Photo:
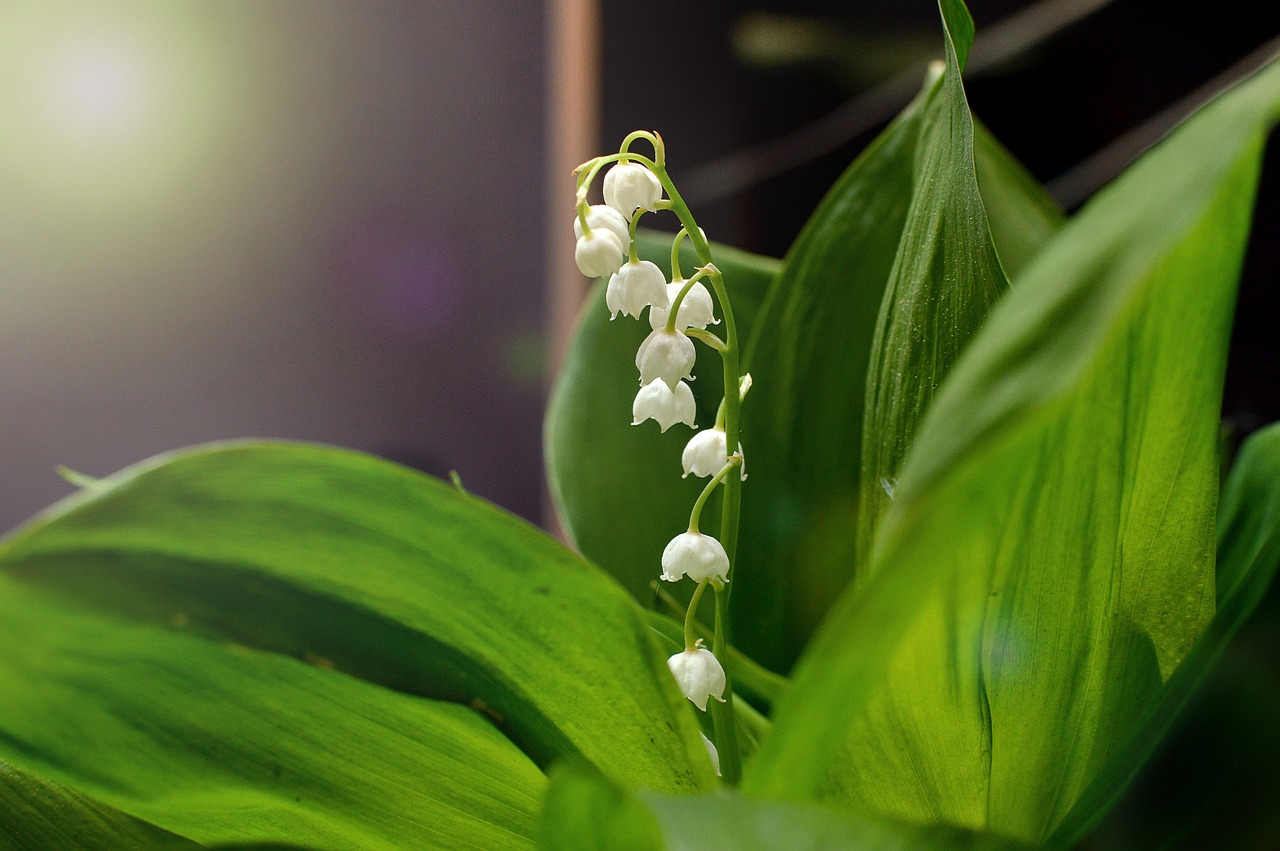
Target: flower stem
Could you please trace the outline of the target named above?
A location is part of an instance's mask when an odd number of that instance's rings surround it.
[[[710,495],[719,484],[724,481],[730,472],[742,463],[742,456],[736,453],[728,457],[727,461],[717,473],[710,479],[697,499],[692,509],[689,524],[689,532],[699,532],[698,525],[703,507]]]
[[[709,579],[703,579],[697,586],[692,596],[686,612],[684,624],[684,642],[686,652],[696,649],[698,639],[695,634],[696,612],[699,603],[705,589],[709,583]]]

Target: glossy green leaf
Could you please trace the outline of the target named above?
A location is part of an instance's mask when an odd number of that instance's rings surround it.
[[[385,838],[415,834],[410,827],[461,819],[479,829],[496,806],[508,821],[494,820],[497,846],[528,841],[541,780],[537,767],[561,756],[580,756],[633,783],[676,792],[712,784],[695,725],[638,610],[616,583],[527,524],[432,479],[375,458],[312,445],[229,444],[168,456],[123,472],[68,500],[17,534],[0,553],[0,572],[6,577],[0,628],[29,646],[0,663],[6,694],[22,694],[24,709],[0,716],[0,757],[201,841],[366,835]],[[129,752],[154,750],[155,771],[141,769]],[[75,745],[59,732],[72,725],[80,731]],[[228,816],[223,793],[240,808]]]
[[[1103,817],[1127,787],[1189,703],[1232,638],[1261,602],[1280,567],[1280,423],[1254,434],[1243,446],[1224,488],[1217,523],[1217,611],[1213,621],[1150,707],[1132,737],[1101,769],[1054,834],[1050,843],[1056,847],[1072,847]]]
[[[477,711],[461,705],[413,697],[287,657],[190,634],[189,628],[138,622],[101,614],[5,576],[0,578],[0,638],[7,650],[0,662],[0,685],[7,697],[0,727],[0,751],[5,758],[122,810],[200,842],[277,841],[316,847],[401,847],[407,839],[431,847],[461,837],[486,848],[521,848],[531,844],[544,779],[537,767]]]
[[[1280,66],[1274,65],[1204,109],[1096,198],[1032,263],[974,340],[939,392],[911,451],[876,546],[876,571],[863,592],[846,593],[812,646],[776,714],[774,728],[744,781],[744,790],[768,796],[842,795],[874,810],[906,819],[942,820],[1037,841],[1047,839],[1129,737],[1214,613],[1213,549],[1219,404],[1227,334],[1263,141],[1280,108]],[[847,733],[845,756],[831,746],[832,731]]]
[[[65,851],[96,851],[107,848],[198,849],[198,844],[102,804],[64,787],[18,770],[0,760],[0,842],[5,848],[24,849],[61,849]]]
[[[1009,288],[993,242],[977,180],[974,149],[974,128],[960,75],[973,33],[973,22],[962,4],[943,1],[946,68],[939,87],[924,109],[914,165],[913,194],[876,323],[868,369],[861,444],[861,462],[855,570],[863,577],[874,567],[870,555],[881,517],[892,501],[902,463],[936,391],[998,298]]]
[[[631,849],[635,851],[699,851],[729,847],[738,851],[820,851],[824,849],[857,849],[861,851],[949,851],[1013,849],[1023,847],[1008,841],[942,825],[907,824],[821,805],[751,799],[735,795],[703,796],[673,796],[642,792],[630,792],[585,768],[561,765],[552,775],[541,847],[561,851],[568,849]]]
[[[689,511],[706,481],[692,478],[682,480],[681,453],[692,432],[679,424],[662,433],[652,420],[632,428],[632,403],[638,388],[634,354],[650,329],[647,316],[638,322],[623,316],[610,322],[602,284],[597,284],[583,306],[573,339],[550,400],[544,430],[547,475],[558,513],[574,543],[587,557],[613,574],[637,599],[648,602],[652,599],[651,584],[661,572],[660,556],[669,539],[687,529]],[[742,336],[746,335],[764,292],[778,270],[778,261],[713,244],[714,260],[723,273]],[[702,427],[711,426],[724,391],[719,356],[699,343],[693,388]],[[670,273],[670,235],[640,231],[640,254]],[[719,512],[711,508],[704,512],[708,532],[714,532]],[[681,262],[687,275],[694,266],[693,251],[686,251]],[[687,598],[690,590],[676,585],[671,590]]]
[[[780,669],[788,666],[854,571],[854,526],[858,513],[864,410],[872,343],[886,286],[892,273],[907,287],[909,272],[925,272],[899,260],[910,207],[916,219],[933,219],[932,227],[945,227],[958,211],[983,203],[1004,267],[1015,275],[1062,224],[1062,214],[1029,175],[980,124],[975,127],[972,149],[940,137],[943,117],[964,123],[964,117],[938,113],[957,92],[930,84],[855,161],[826,196],[794,244],[755,325],[748,360],[757,382],[744,407],[746,426],[744,441],[751,476],[743,490],[744,518],[733,603],[738,638],[748,652]],[[943,234],[941,247],[952,254],[969,251],[957,232]],[[978,320],[977,304],[966,304],[955,319]],[[982,202],[977,201],[972,177],[975,155]],[[935,180],[940,166],[950,166],[949,183]],[[987,265],[987,278],[996,279],[999,271]],[[917,290],[932,283],[925,279],[914,281]],[[981,227],[980,215],[967,227]]]

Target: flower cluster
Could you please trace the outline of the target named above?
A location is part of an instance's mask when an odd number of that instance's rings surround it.
[[[578,168],[577,214],[574,225],[577,242],[575,254],[580,271],[588,277],[608,277],[605,299],[611,320],[621,314],[638,320],[647,307],[650,330],[635,355],[640,385],[632,406],[633,426],[654,419],[663,433],[678,423],[697,429],[695,400],[690,386],[696,361],[695,339],[718,351],[724,364],[726,393],[713,427],[691,437],[681,456],[684,474],[710,479],[692,510],[687,530],[670,540],[661,556],[661,580],[675,583],[687,577],[697,584],[685,618],[685,649],[669,658],[669,667],[683,694],[704,712],[711,698],[724,702],[729,680],[719,660],[694,634],[694,615],[700,598],[708,585],[719,595],[729,581],[732,560],[720,540],[699,531],[699,515],[708,497],[735,469],[744,480],[742,447],[736,438],[737,411],[751,380],[737,373],[737,340],[720,272],[711,261],[709,245],[666,174],[662,142],[658,135],[641,131],[628,136],[617,155],[595,158]],[[642,214],[671,209],[683,225],[673,242],[670,281],[656,264],[638,258],[635,240],[636,225]],[[703,263],[687,280],[681,270],[679,249],[684,239],[690,239]],[[603,204],[589,204],[586,198],[595,178],[603,173]],[[632,141],[643,138],[653,145],[655,156],[652,160],[628,149]],[[716,316],[717,300],[725,314],[727,339],[722,341],[707,329],[721,322]],[[719,772],[716,747],[707,739],[708,752]],[[717,649],[724,631],[717,618]],[[729,455],[730,433],[737,451]]]

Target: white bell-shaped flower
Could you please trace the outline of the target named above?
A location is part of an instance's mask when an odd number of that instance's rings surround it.
[[[714,769],[717,777],[722,776],[719,758],[718,751],[713,742],[700,732],[699,734],[704,745],[707,751],[708,757]]]
[[[695,428],[696,406],[692,392],[688,385],[679,381],[673,391],[662,379],[656,379],[640,388],[633,403],[633,425],[638,425],[651,418],[659,424],[661,432],[665,432],[670,426],[678,422]]]
[[[697,477],[712,477],[728,462],[727,437],[723,428],[715,427],[698,433],[687,443],[682,453],[683,478],[691,474]],[[745,462],[739,465],[742,480],[746,480]],[[741,443],[737,454],[742,455]]]
[[[603,192],[605,203],[630,220],[636,209],[655,211],[658,202],[662,197],[662,186],[657,177],[646,167],[637,163],[627,162],[619,162],[604,175]]]
[[[660,579],[671,582],[676,582],[686,575],[697,583],[711,578],[726,583],[730,565],[726,551],[716,538],[694,531],[688,531],[673,538],[664,549],[661,560],[663,571]]]
[[[654,309],[668,306],[668,294],[665,277],[661,269],[651,262],[650,261],[627,262],[610,277],[606,292],[606,304],[612,319],[621,313],[638,319],[645,306],[654,305]]]
[[[692,379],[692,370],[697,357],[693,342],[680,330],[669,332],[664,328],[651,332],[642,343],[637,352],[636,365],[640,373],[640,384],[647,384],[656,378],[661,378],[673,390],[682,379]]]
[[[680,306],[676,327],[681,330],[692,327],[704,329],[709,325],[719,323],[714,317],[714,305],[709,291],[700,281],[693,284]],[[668,320],[669,312],[667,308],[650,310],[649,316],[651,327],[656,330],[664,326]],[[686,282],[676,281],[667,285],[668,304],[673,303]]]
[[[606,228],[594,230],[577,240],[575,251],[575,260],[583,275],[593,278],[611,275],[621,267],[625,258],[625,250],[615,234]]]
[[[671,656],[668,661],[669,667],[683,694],[701,710],[705,712],[709,696],[724,702],[723,694],[727,683],[724,669],[711,651],[702,647],[699,639],[696,647]]]
[[[589,206],[586,216],[588,227],[593,231],[600,229],[608,230],[616,236],[625,251],[630,246],[630,233],[627,220],[618,211],[607,205],[601,204]],[[583,235],[583,229],[581,219],[575,215],[573,225],[576,238],[580,239]]]

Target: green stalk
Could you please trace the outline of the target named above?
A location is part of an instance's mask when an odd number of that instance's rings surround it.
[[[741,400],[739,389],[740,375],[740,348],[735,319],[721,273],[717,269],[708,275],[720,306],[725,324],[725,348],[721,352],[724,380],[724,424],[726,435],[726,451],[735,451],[739,443]],[[741,760],[733,706],[732,677],[726,668],[727,681],[723,703],[714,703],[711,710],[723,776],[727,783],[737,785],[741,776]],[[668,194],[671,212],[676,213],[703,266],[713,265],[713,258],[708,243],[664,167],[655,163],[651,168]],[[735,561],[741,505],[741,477],[731,476],[725,480],[720,539],[730,561],[730,575]],[[721,660],[730,642],[728,607],[731,584],[716,590],[716,618],[712,652]]]

